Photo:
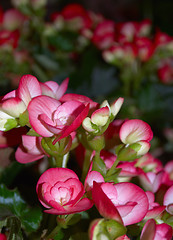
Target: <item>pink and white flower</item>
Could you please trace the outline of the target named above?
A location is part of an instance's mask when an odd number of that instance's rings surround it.
[[[38,181],[36,188],[37,193],[40,201],[43,206],[47,208],[46,212],[51,214],[62,215],[70,214],[87,210],[93,206],[92,201],[87,198],[83,198],[85,191],[83,186],[78,177],[72,170],[65,168],[50,168],[42,174]]]
[[[38,96],[33,99],[28,106],[29,118],[30,123],[34,130],[39,134],[44,137],[50,137],[54,135],[54,134],[59,136],[59,140],[67,136],[77,129],[81,124],[83,120],[87,115],[88,114],[89,106],[85,106],[85,105],[77,101],[69,101],[62,104],[57,100],[53,98],[46,96]]]
[[[112,183],[105,183],[99,184],[95,182],[93,183],[93,187],[92,194],[93,200],[99,212],[102,216],[106,218],[113,219],[121,223],[123,222],[125,226],[140,222],[145,216],[148,210],[148,206],[149,206],[147,197],[145,193],[141,188],[136,185],[135,184],[126,182],[113,185]]]

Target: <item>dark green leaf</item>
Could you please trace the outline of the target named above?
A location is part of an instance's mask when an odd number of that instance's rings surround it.
[[[24,227],[28,232],[37,230],[38,227],[42,218],[42,213],[40,209],[34,208],[31,209],[31,208],[27,206],[26,202],[22,199],[18,191],[16,190],[8,190],[2,183],[0,186],[0,218],[2,221],[5,217],[12,216],[16,216],[22,223]]]
[[[29,232],[32,231],[33,231],[37,230],[39,226],[42,219],[42,213],[40,208],[32,208],[34,209],[27,208],[27,210],[22,213],[21,214],[21,221],[22,223]]]

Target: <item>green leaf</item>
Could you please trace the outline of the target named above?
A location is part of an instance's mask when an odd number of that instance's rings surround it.
[[[30,232],[37,230],[39,226],[42,219],[42,213],[40,208],[31,208],[33,209],[27,208],[26,211],[24,211],[21,215],[21,221],[27,231]]]
[[[15,216],[19,219],[26,231],[30,232],[31,231],[36,231],[39,226],[40,222],[42,218],[42,213],[40,209],[38,208],[33,208],[31,209],[21,197],[18,191],[16,190],[9,190],[4,186],[6,185],[1,184],[0,187],[0,219],[3,220],[7,217]]]

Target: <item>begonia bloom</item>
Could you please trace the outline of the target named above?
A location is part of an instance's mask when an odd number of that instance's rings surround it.
[[[44,211],[51,214],[60,215],[65,215],[83,211],[87,210],[93,206],[92,201],[87,198],[83,198],[85,191],[83,186],[78,177],[72,170],[65,168],[50,168],[42,174],[38,181],[36,189],[38,196],[40,201],[44,207],[49,209]]]
[[[54,135],[54,134],[59,135],[59,140],[67,136],[77,129],[81,124],[83,120],[87,115],[88,113],[89,107],[77,101],[69,101],[62,104],[57,100],[53,98],[46,96],[38,96],[33,99],[28,106],[29,118],[30,123],[34,130],[39,134],[44,137],[50,137]]]
[[[112,183],[105,183],[99,184],[95,182],[94,181],[92,194],[93,200],[98,210],[101,215],[107,218],[113,219],[120,222],[123,221],[124,225],[129,225],[140,222],[145,216],[148,210],[148,201],[147,197],[145,193],[141,188],[136,185],[132,183],[124,182],[113,185]],[[106,202],[105,204],[105,200],[106,198]]]

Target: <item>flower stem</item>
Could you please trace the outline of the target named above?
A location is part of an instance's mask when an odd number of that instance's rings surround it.
[[[115,169],[117,166],[119,162],[118,157],[117,158],[110,169],[107,171],[107,176],[111,176],[115,170]]]
[[[63,165],[63,155],[60,155],[56,154],[58,155],[53,158],[55,158],[56,166],[57,167],[62,167]]]
[[[83,167],[81,179],[82,183],[84,181],[89,169],[90,163],[91,154],[92,152],[90,150],[86,149],[85,157]]]
[[[46,238],[45,240],[49,240],[52,239],[57,235],[61,228],[61,226],[57,225],[53,230]]]

